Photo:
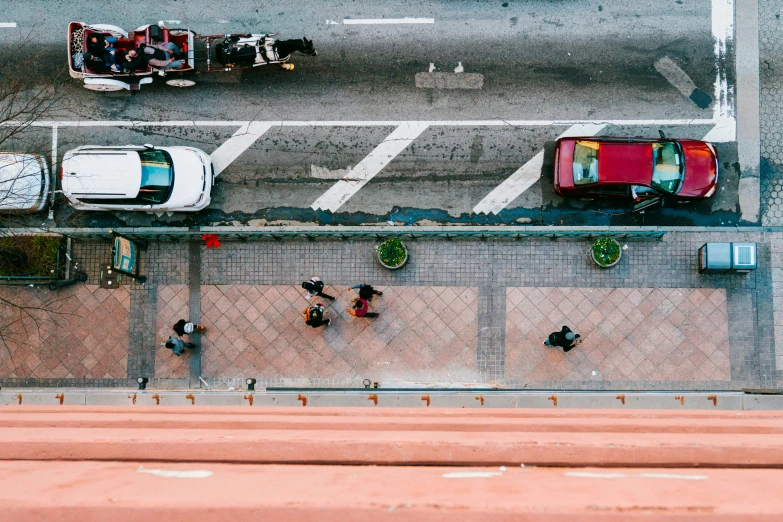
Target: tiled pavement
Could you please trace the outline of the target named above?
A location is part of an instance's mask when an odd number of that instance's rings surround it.
[[[0,350],[0,374],[3,378],[20,379],[32,378],[42,380],[79,379],[102,380],[124,379],[127,374],[128,336],[130,297],[127,287],[109,291],[90,284],[66,287],[54,293],[43,287],[32,289],[28,287],[0,287],[0,299],[25,306],[24,309],[8,306],[0,307],[2,346]]]
[[[506,375],[509,380],[531,382],[559,379],[574,381],[588,380],[633,381],[729,381],[730,372],[727,311],[725,289],[638,288],[533,288],[509,288],[507,292],[506,339]],[[583,338],[583,344],[566,354],[560,349],[542,347],[542,342],[550,332],[559,330],[566,323]]]
[[[187,285],[157,285],[157,333],[156,338],[160,341],[164,341],[170,336],[175,334],[172,327],[179,319],[189,320],[189,290]],[[155,355],[155,377],[161,379],[174,379],[178,378],[187,379],[189,374],[188,356],[173,356],[170,349],[158,346]]]
[[[202,338],[204,374],[215,377],[258,377],[279,382],[290,381],[309,382],[313,378],[325,384],[359,384],[365,376],[385,382],[476,382],[477,292],[475,288],[425,287],[378,287],[385,294],[374,298],[370,308],[381,314],[376,318],[355,318],[345,311],[356,292],[342,287],[329,287],[326,291],[337,298],[334,302],[316,297],[311,302],[322,302],[327,308],[326,315],[332,319],[332,326],[314,329],[303,324],[302,312],[309,304],[304,298],[303,289],[290,286],[209,285],[202,289],[202,313],[207,332]]]
[[[36,385],[121,386],[138,376],[151,376],[156,386],[194,386],[202,379],[212,387],[242,386],[242,377],[256,377],[259,386],[334,387],[358,386],[365,377],[384,386],[472,383],[510,388],[609,389],[731,389],[780,386],[781,362],[773,340],[781,337],[780,310],[783,257],[783,235],[772,233],[733,233],[732,240],[759,241],[759,270],[747,275],[701,275],[696,272],[696,250],[705,241],[726,239],[722,233],[672,233],[659,242],[633,242],[618,266],[601,271],[588,259],[588,241],[459,241],[421,240],[408,244],[412,259],[404,269],[392,272],[381,268],[373,257],[371,241],[225,242],[220,249],[189,249],[187,244],[154,244],[145,253],[146,285],[129,284],[108,292],[92,284],[69,287],[54,294],[59,300],[43,319],[45,335],[22,333],[23,339],[12,339],[0,356],[0,385]],[[198,352],[177,358],[158,344],[168,336],[173,322],[190,314],[189,303],[200,303],[201,322],[208,327]],[[334,326],[316,329],[304,326],[300,314],[307,304],[298,283],[318,273],[338,299],[328,307]],[[385,290],[372,304],[382,314],[378,319],[353,318],[344,311],[353,295],[346,287],[363,280]],[[542,346],[544,337],[566,323],[583,335],[585,343],[568,353]],[[104,245],[77,243],[74,254],[95,281],[106,252]],[[48,295],[43,289],[2,288],[3,295],[24,294],[26,300]],[[20,333],[19,326],[0,327],[0,331]],[[191,286],[189,267],[200,267]],[[6,309],[4,323],[15,319]]]

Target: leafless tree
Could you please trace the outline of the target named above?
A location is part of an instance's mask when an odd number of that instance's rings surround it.
[[[8,228],[25,225],[26,221],[21,214],[5,212],[3,207],[7,207],[28,195],[31,186],[40,186],[40,172],[46,161],[46,157],[51,150],[50,129],[35,127],[43,120],[55,119],[64,112],[63,102],[68,92],[68,86],[61,81],[66,75],[67,66],[62,63],[51,69],[51,57],[43,46],[37,45],[38,40],[36,30],[32,29],[16,41],[0,48],[0,214],[0,226]],[[50,180],[55,183],[56,177],[52,171]]]
[[[43,46],[38,45],[37,30],[33,28],[14,42],[0,46],[0,237],[11,235],[8,229],[28,226],[30,219],[21,213],[9,212],[3,208],[28,195],[31,186],[41,187],[41,171],[45,166],[47,152],[51,150],[50,131],[35,126],[43,120],[55,119],[63,114],[63,102],[69,91],[61,80],[67,75],[65,63],[51,69],[51,57]],[[38,292],[25,287],[0,286],[0,345],[6,353],[0,353],[0,361],[13,353],[9,346],[33,342],[36,338],[42,338],[52,327],[52,314],[68,314],[67,307],[63,307],[63,300],[68,298],[42,289]],[[16,248],[7,246],[0,249],[0,256],[22,264],[28,254]],[[49,193],[53,190],[57,178],[51,166]]]

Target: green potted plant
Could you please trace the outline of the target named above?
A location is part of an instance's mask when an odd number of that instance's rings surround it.
[[[619,243],[611,237],[605,237],[597,240],[593,243],[591,250],[592,259],[599,267],[606,268],[616,265],[620,260],[622,253],[622,249]]]
[[[383,266],[389,269],[398,269],[405,265],[408,260],[408,253],[407,249],[400,239],[394,238],[390,238],[377,246],[377,253],[379,261]]]

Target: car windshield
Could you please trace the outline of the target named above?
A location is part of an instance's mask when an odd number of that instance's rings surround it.
[[[580,140],[576,142],[574,151],[573,170],[574,186],[583,186],[593,184],[598,182],[598,161],[599,143],[595,141]]]
[[[683,180],[684,166],[680,149],[678,145],[674,142],[665,142],[663,143],[653,143],[653,172],[651,184],[655,189],[668,194],[675,194],[680,190]]]
[[[140,203],[157,204],[161,204],[168,200],[172,192],[174,173],[170,156],[164,151],[151,149],[153,150],[138,151],[141,161],[141,181],[139,193],[135,199]]]

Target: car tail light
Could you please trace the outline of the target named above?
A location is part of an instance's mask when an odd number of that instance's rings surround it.
[[[64,176],[64,167],[61,167],[60,171],[59,176],[60,181],[62,181]]]

